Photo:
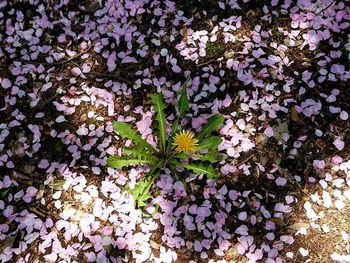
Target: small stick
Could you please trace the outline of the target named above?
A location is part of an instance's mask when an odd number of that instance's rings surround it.
[[[213,60],[210,60],[206,62],[201,63],[196,65],[196,67],[199,67],[207,65],[213,62],[214,62],[218,61],[215,59],[211,59]]]

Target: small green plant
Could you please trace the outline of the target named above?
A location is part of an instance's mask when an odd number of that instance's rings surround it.
[[[222,55],[224,52],[224,50],[222,46],[223,45],[218,42],[212,42],[208,41],[206,47],[206,53],[207,53],[209,57],[215,57],[222,56]]]
[[[155,148],[142,138],[140,134],[133,130],[130,124],[122,122],[114,121],[113,126],[116,132],[123,138],[131,139],[135,147],[124,147],[122,150],[124,156],[112,156],[107,159],[107,165],[111,167],[121,169],[125,167],[141,165],[148,165],[150,170],[136,185],[134,189],[128,189],[135,199],[139,206],[145,206],[148,199],[151,198],[149,191],[155,180],[159,175],[161,170],[167,167],[176,175],[176,168],[181,168],[189,170],[197,174],[205,174],[209,180],[217,177],[217,173],[212,165],[222,160],[224,156],[217,151],[218,146],[222,141],[220,137],[211,134],[221,128],[225,119],[221,114],[217,114],[210,117],[196,137],[193,132],[185,131],[179,131],[179,122],[189,110],[189,104],[186,91],[186,82],[183,86],[178,103],[178,113],[177,117],[173,123],[170,134],[166,134],[166,116],[165,111],[166,107],[162,94],[155,94],[151,95],[151,99],[156,115],[155,119],[158,124],[155,130],[159,139],[158,147]]]
[[[13,187],[13,185],[10,185],[8,188],[0,189],[0,198],[5,198],[6,196]]]

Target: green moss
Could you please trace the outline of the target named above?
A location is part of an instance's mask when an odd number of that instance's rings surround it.
[[[224,49],[222,45],[218,42],[208,42],[206,46],[206,52],[208,57],[215,57],[222,56],[224,52]]]

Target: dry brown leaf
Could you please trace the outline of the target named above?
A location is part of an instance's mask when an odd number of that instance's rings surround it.
[[[292,107],[291,110],[291,119],[296,122],[300,121],[299,120],[298,113],[294,107]]]

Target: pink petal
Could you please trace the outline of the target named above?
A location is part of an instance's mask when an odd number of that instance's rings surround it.
[[[347,112],[345,111],[341,111],[340,114],[340,119],[345,121],[346,120],[347,120],[349,116]]]
[[[265,129],[264,134],[268,137],[272,137],[274,134],[274,132],[272,128],[270,127],[269,127]]]
[[[333,143],[334,146],[340,151],[344,148],[345,144],[344,141],[340,140],[341,139],[336,139]]]
[[[45,169],[49,167],[49,163],[47,159],[43,159],[39,162],[38,166],[39,168],[44,169]]]
[[[1,80],[1,86],[5,89],[7,89],[11,87],[11,83],[9,79],[5,78]]]
[[[313,167],[316,169],[320,170],[324,169],[325,165],[325,161],[323,160],[314,160],[313,163]]]

